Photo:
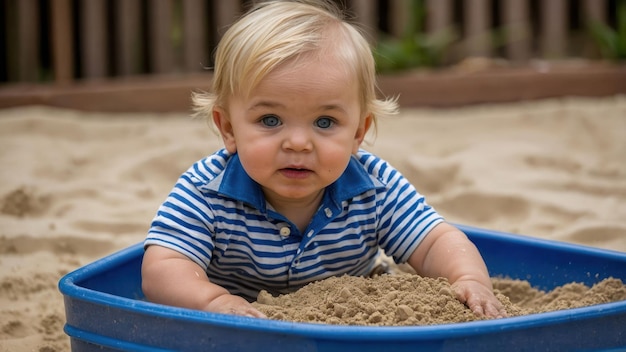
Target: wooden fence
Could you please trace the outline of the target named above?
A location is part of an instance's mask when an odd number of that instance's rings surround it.
[[[0,0],[0,11],[4,25],[0,30],[0,83],[27,82],[63,82],[138,75],[167,75],[199,72],[211,65],[211,54],[225,28],[250,5],[251,1],[227,0]],[[424,0],[426,16],[422,31],[431,34],[446,28],[456,28],[457,40],[450,46],[445,64],[453,64],[471,56],[495,57],[523,63],[535,58],[550,59],[569,57],[594,58],[598,55],[585,30],[587,21],[598,21],[614,25],[616,0]],[[374,42],[384,34],[400,36],[406,26],[409,0],[349,0],[344,3]],[[493,42],[493,33],[503,33],[498,44]]]

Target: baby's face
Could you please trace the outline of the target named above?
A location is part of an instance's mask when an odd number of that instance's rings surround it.
[[[358,150],[371,120],[364,117],[359,105],[359,92],[355,77],[339,63],[333,61],[307,60],[295,66],[287,64],[276,69],[266,76],[247,98],[233,97],[228,104],[227,116],[232,127],[232,137],[224,136],[226,146],[232,152],[237,151],[244,168],[251,177],[261,185],[269,202],[285,200],[306,202],[318,196],[320,191],[338,179],[345,169],[352,154]]]

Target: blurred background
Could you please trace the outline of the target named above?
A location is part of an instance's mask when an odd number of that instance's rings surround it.
[[[251,5],[254,1],[235,0],[0,0],[0,84],[26,83],[63,83],[149,75],[178,76],[203,72],[212,66],[212,53],[221,35],[232,21]],[[534,60],[601,60],[622,61],[626,56],[626,0],[348,0],[340,2],[365,32],[375,48],[379,71],[385,73],[427,68],[439,69],[461,64],[472,58],[481,58],[492,65],[523,66]]]

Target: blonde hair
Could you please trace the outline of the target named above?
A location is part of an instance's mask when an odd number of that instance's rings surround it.
[[[395,99],[379,100],[376,96],[376,77],[374,60],[369,44],[362,34],[352,25],[346,22],[340,9],[329,1],[299,1],[270,1],[259,3],[230,27],[223,36],[216,50],[214,72],[211,92],[194,93],[193,100],[195,115],[212,121],[212,111],[215,106],[226,107],[228,98],[236,94],[241,94],[245,97],[274,69],[289,60],[298,58],[305,54],[317,54],[322,59],[324,55],[334,55],[353,73],[359,86],[361,111],[371,114],[375,123],[378,116],[394,115],[399,108]]]

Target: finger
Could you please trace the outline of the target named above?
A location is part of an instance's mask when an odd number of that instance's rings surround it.
[[[485,315],[485,311],[483,307],[483,306],[479,300],[471,300],[471,299],[466,302],[466,304],[474,314],[480,317],[482,317]]]
[[[500,308],[499,306],[497,318],[505,318],[509,316],[504,306],[501,306]]]
[[[505,308],[499,300],[489,299],[485,299],[482,304],[483,306],[484,314],[489,317],[494,318],[503,318],[508,316]]]
[[[267,316],[265,314],[254,308],[250,308],[248,309],[247,309],[244,315],[249,317],[262,318],[267,318]]]
[[[485,315],[489,317],[496,318],[500,318],[504,317],[504,316],[501,311],[504,310],[500,307],[497,307],[497,306],[493,304],[488,302],[485,306],[484,309]]]

